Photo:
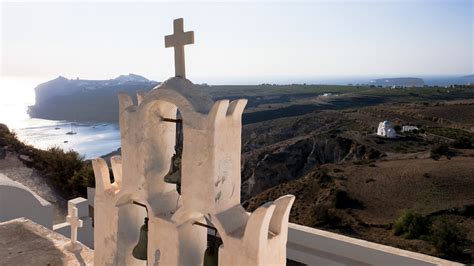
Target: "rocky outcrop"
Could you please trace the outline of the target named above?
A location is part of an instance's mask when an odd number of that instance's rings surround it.
[[[357,126],[343,117],[339,111],[324,111],[291,118],[276,119],[260,123],[243,126],[242,139],[242,199],[245,200],[279,184],[298,179],[324,164],[350,161],[371,160],[384,155],[375,148],[362,143],[351,134],[342,134]]]
[[[243,155],[242,183],[242,198],[246,199],[274,186],[300,178],[321,165],[325,164],[351,160],[357,161],[374,159],[383,156],[381,152],[371,147],[367,147],[347,138],[340,137],[332,135],[321,134],[319,135],[310,135],[304,138],[299,138],[249,152]]]

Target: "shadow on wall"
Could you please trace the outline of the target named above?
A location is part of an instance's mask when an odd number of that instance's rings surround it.
[[[48,202],[21,184],[8,178],[7,176],[0,174],[0,222],[8,221],[16,218],[25,217],[51,230],[53,226],[53,206]]]

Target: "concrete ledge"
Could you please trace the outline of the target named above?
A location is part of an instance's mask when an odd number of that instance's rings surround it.
[[[353,238],[292,223],[289,224],[287,251],[287,257],[292,260],[304,263],[310,265],[411,265],[415,266],[420,265],[462,265],[462,264],[430,256],[418,253],[387,246],[363,240]]]
[[[20,218],[11,221],[0,223],[0,265],[93,265],[94,252],[87,247],[79,243],[78,244],[80,248],[72,250],[69,248],[70,240],[62,235],[24,218]]]

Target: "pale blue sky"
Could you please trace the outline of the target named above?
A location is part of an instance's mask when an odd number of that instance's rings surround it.
[[[324,2],[320,1],[292,2],[225,3],[113,2],[55,2],[43,3],[21,2],[2,2],[1,7],[1,75],[54,77],[60,75],[72,78],[101,79],[112,78],[120,74],[135,73],[160,81],[174,74],[173,50],[164,48],[164,35],[172,34],[172,19],[183,16],[185,30],[195,30],[195,45],[186,46],[187,77],[194,81],[214,83],[234,83],[242,79],[269,81],[284,77],[290,79],[336,76],[374,76],[465,75],[474,73],[473,16],[473,1],[468,0],[420,1],[347,1]]]

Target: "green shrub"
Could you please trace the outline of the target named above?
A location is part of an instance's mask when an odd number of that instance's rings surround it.
[[[335,208],[340,209],[346,208],[349,204],[350,202],[350,198],[346,190],[337,189],[335,192],[333,200],[333,204]]]
[[[71,178],[68,180],[68,184],[70,188],[70,193],[76,195],[87,195],[87,187],[95,187],[95,181],[94,174],[90,160],[89,162],[85,162],[83,166],[78,170],[80,171],[75,171]]]
[[[8,146],[10,151],[11,150],[25,152],[30,149],[33,148],[27,145],[26,145],[18,140],[16,135],[15,132],[11,132],[6,125],[2,124],[0,124],[0,146]]]
[[[323,205],[317,205],[315,209],[315,218],[316,224],[314,225],[321,226],[327,226],[334,227],[340,224],[342,220],[342,219],[338,213],[337,210],[327,205],[321,204]]]
[[[78,196],[85,196],[87,192],[87,186],[94,186],[94,175],[90,161],[84,161],[84,158],[75,151],[65,151],[59,147],[53,147],[46,150],[40,150],[30,146],[26,145],[17,139],[16,135],[12,132],[4,125],[0,123],[0,144],[9,146],[9,149],[21,154],[27,155],[33,161],[27,165],[36,169],[55,187],[68,199]]]
[[[440,157],[444,155],[448,157],[449,157],[449,153],[450,151],[448,145],[444,143],[440,143],[433,146],[432,145],[431,152],[431,158],[435,159],[439,159]]]
[[[321,182],[328,182],[332,180],[334,178],[330,175],[329,174],[329,169],[325,168],[318,169],[320,170],[316,172],[316,176],[320,181]]]
[[[337,209],[345,209],[350,208],[355,209],[359,209],[363,208],[363,204],[358,200],[351,197],[345,188],[336,188],[334,192],[331,199],[332,201],[332,207],[336,208]]]
[[[35,162],[34,167],[41,171],[50,181],[55,186],[66,196],[74,196],[85,195],[87,186],[91,184],[91,179],[92,181],[94,176],[90,162],[87,165],[83,157],[76,152],[71,150],[69,151],[65,151],[58,147],[53,147],[45,151],[38,150],[35,157],[33,157]]]
[[[430,224],[428,219],[410,209],[407,209],[402,211],[401,215],[399,217],[394,223],[392,228],[395,235],[404,237],[408,239],[414,239],[418,238],[423,235],[429,234],[429,226]]]
[[[473,148],[472,142],[470,138],[462,136],[458,138],[452,143],[452,145],[453,147],[463,149],[469,149]]]
[[[431,242],[437,250],[439,252],[443,254],[447,257],[454,257],[458,256],[462,254],[462,249],[466,242],[466,234],[464,230],[457,224],[453,221],[444,216],[439,218],[434,221],[431,227],[431,234],[430,238]]]

